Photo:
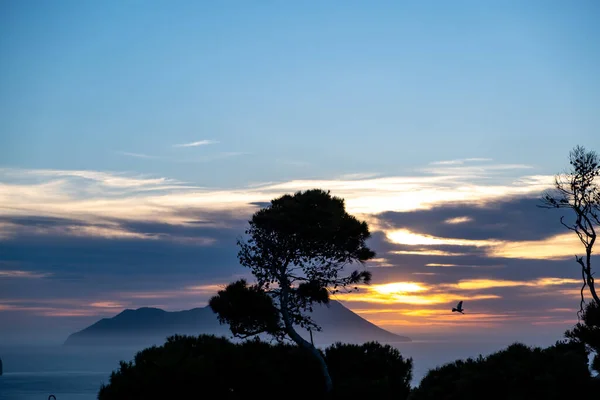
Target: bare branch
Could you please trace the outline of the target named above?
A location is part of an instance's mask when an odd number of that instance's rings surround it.
[[[600,304],[600,299],[596,293],[593,273],[591,269],[591,256],[597,236],[596,227],[600,226],[600,189],[595,180],[600,174],[600,159],[595,151],[587,151],[583,146],[576,146],[570,153],[569,157],[570,171],[555,176],[554,189],[543,194],[539,207],[549,209],[571,209],[574,214],[574,220],[572,224],[565,223],[563,215],[560,219],[560,223],[570,231],[575,232],[584,247],[586,255],[585,259],[576,255],[576,261],[581,267],[583,284],[581,292],[580,315],[583,309],[584,301],[584,290],[587,286],[595,302]]]

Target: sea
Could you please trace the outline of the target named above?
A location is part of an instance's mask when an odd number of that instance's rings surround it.
[[[0,346],[0,357],[3,361],[4,373],[0,378],[0,400],[46,400],[51,393],[58,400],[95,400],[101,384],[108,382],[111,371],[118,368],[120,360],[130,361],[139,349],[118,347],[117,348],[95,347],[86,348],[57,345],[45,345],[43,346]],[[489,354],[505,348],[515,340],[474,341],[436,340],[414,340],[410,342],[391,344],[400,350],[403,356],[413,358],[413,385],[417,385],[429,369],[459,359]],[[554,343],[528,343],[524,344],[548,346]]]

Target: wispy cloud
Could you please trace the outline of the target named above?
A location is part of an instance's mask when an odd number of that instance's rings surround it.
[[[459,224],[473,221],[474,220],[470,217],[466,216],[460,216],[462,217],[457,217],[446,219],[444,222],[447,224]]]
[[[489,178],[493,175],[502,174],[506,172],[533,168],[533,166],[522,164],[491,164],[489,165],[439,165],[420,169],[420,171],[426,173],[434,175],[457,176],[469,176],[473,179],[482,179]]]
[[[421,248],[420,249],[410,250],[399,250],[391,251],[390,254],[401,255],[409,255],[430,256],[445,256],[449,257],[466,256],[468,253],[457,252],[453,252],[441,250]]]
[[[406,229],[385,230],[386,236],[391,243],[412,246],[420,246],[418,250],[423,251],[423,246],[450,246],[486,248],[486,254],[490,257],[532,259],[564,259],[572,257],[581,251],[581,244],[576,236],[569,233],[564,233],[540,240],[520,241],[489,239],[478,240],[474,239],[446,238],[416,233]],[[430,254],[445,255],[442,253],[437,253],[432,249]],[[396,250],[393,254],[401,254]]]
[[[212,144],[216,144],[220,142],[213,140],[198,140],[200,141],[189,142],[191,143],[176,144],[172,146],[175,147],[193,147],[204,146]]]
[[[124,304],[112,301],[100,301],[98,302],[93,302],[89,304],[91,307],[98,308],[115,308],[120,309],[124,308]]]
[[[139,153],[130,152],[120,151],[116,151],[115,153],[125,156],[134,157],[134,158],[151,159],[159,159],[162,157],[155,156]]]
[[[190,237],[182,236],[175,236],[165,233],[145,233],[132,231],[117,223],[92,225],[90,222],[84,222],[78,223],[74,219],[72,222],[60,225],[46,224],[18,224],[14,223],[0,222],[0,240],[9,239],[19,235],[65,237],[78,238],[91,237],[116,240],[125,240],[129,239],[142,240],[151,240],[167,242],[172,242],[192,246],[209,246],[214,244],[216,240],[210,237],[194,236]],[[0,277],[2,277],[2,271],[0,271]]]
[[[427,267],[450,268],[470,268],[485,269],[502,268],[505,266],[503,265],[466,265],[462,264],[442,263],[429,263],[424,265]]]
[[[39,272],[28,271],[18,270],[0,270],[0,278],[11,278],[32,279],[36,279],[48,277],[52,275],[51,273]]]
[[[404,212],[430,209],[439,205],[458,202],[479,205],[505,198],[542,192],[552,184],[552,176],[525,176],[518,179],[497,177],[494,181],[482,183],[473,182],[468,175],[447,177],[439,176],[351,177],[353,179],[303,180],[260,184],[244,187],[225,189],[210,189],[163,177],[110,172],[78,170],[10,169],[0,169],[0,216],[26,216],[30,215],[85,220],[95,227],[86,230],[86,235],[95,232],[99,235],[112,237],[117,234],[113,229],[121,229],[113,223],[118,220],[187,224],[186,210],[217,212],[227,211],[246,219],[256,208],[256,204],[268,201],[283,194],[317,187],[329,190],[335,195],[344,198],[349,211],[373,222],[372,229],[390,233],[388,228],[378,226],[374,215],[389,211]],[[417,237],[410,232],[398,231],[390,236],[395,242],[426,245],[418,248],[402,249],[407,254],[424,251],[428,254],[438,254],[429,245],[451,244],[443,238]],[[221,153],[218,157],[233,157],[244,153]],[[82,234],[82,227],[69,232]],[[460,241],[466,246],[476,244],[468,241]],[[213,155],[196,162],[215,159]],[[138,233],[123,232],[126,237]],[[456,253],[444,250],[446,255]]]
[[[380,175],[381,174],[375,173],[352,173],[350,174],[345,174],[340,176],[339,179],[352,181],[355,180],[362,180],[374,178]]]
[[[406,229],[399,229],[397,230],[393,230],[386,232],[386,235],[389,240],[394,243],[406,245],[424,245],[469,246],[477,247],[492,246],[500,243],[499,241],[487,240],[460,239],[450,238],[442,238],[429,235],[425,235],[412,232]]]
[[[458,159],[441,161],[431,162],[430,165],[462,165],[469,162],[490,162],[493,160],[489,158],[466,158],[464,159]]]
[[[582,246],[577,236],[567,232],[541,240],[521,241],[506,241],[497,246],[491,248],[488,254],[492,257],[516,258],[523,259],[561,259],[574,258],[574,255],[580,254],[582,250]]]
[[[541,288],[549,286],[557,286],[575,284],[579,284],[581,280],[572,279],[568,279],[549,277],[541,278],[531,281],[504,280],[486,279],[471,279],[461,280],[455,284],[445,284],[444,287],[465,290],[476,290],[497,288],[510,287],[518,287],[522,286],[529,287],[536,287]]]

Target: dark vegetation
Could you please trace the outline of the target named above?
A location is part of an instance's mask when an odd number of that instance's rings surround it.
[[[506,349],[487,356],[475,359],[459,360],[434,369],[429,372],[410,396],[410,400],[487,400],[574,399],[584,395],[591,394],[600,388],[589,375],[587,354],[584,347],[577,343],[557,343],[556,345],[545,349],[531,348],[521,344],[513,344]]]
[[[600,381],[591,377],[587,361],[587,352],[583,343],[573,340],[564,341],[545,349],[528,347],[521,344],[513,344],[506,349],[485,357],[456,361],[430,371],[411,393],[412,360],[404,358],[396,348],[374,342],[359,345],[335,344],[320,352],[327,364],[334,384],[332,392],[327,395],[317,359],[299,346],[287,344],[271,344],[254,339],[235,344],[224,338],[210,335],[195,336],[172,336],[163,346],[148,348],[138,353],[132,362],[121,362],[120,368],[112,373],[108,384],[100,389],[98,400],[198,399],[209,398],[232,399],[245,399],[257,396],[267,399],[284,397],[288,398],[347,399],[474,400],[484,398],[490,400],[566,399],[600,392]]]
[[[592,361],[592,368],[600,375],[600,306],[594,302],[591,302],[587,304],[581,319],[572,330],[567,331],[565,335],[570,341],[584,345],[587,351],[594,355]]]
[[[280,197],[251,217],[248,242],[240,242],[240,263],[249,268],[256,279],[254,285],[242,280],[232,283],[211,300],[210,306],[222,322],[228,324],[234,336],[245,338],[261,333],[269,334],[280,343],[273,345],[253,339],[237,344],[213,336],[171,337],[164,346],[149,348],[137,354],[133,362],[122,363],[99,393],[99,400],[134,399],[199,399],[203,398],[244,399],[255,396],[264,398],[457,400],[507,400],[600,398],[600,378],[591,376],[587,357],[593,353],[592,369],[600,373],[600,301],[596,292],[591,256],[600,220],[600,193],[596,180],[600,173],[600,164],[597,154],[578,146],[570,154],[571,171],[556,177],[555,190],[543,197],[543,207],[569,209],[574,217],[569,223],[562,218],[561,223],[579,237],[585,250],[585,256],[575,256],[582,278],[580,319],[576,326],[565,333],[565,339],[546,349],[528,347],[517,343],[486,357],[456,361],[429,371],[417,387],[411,390],[412,360],[403,358],[396,348],[374,342],[361,345],[336,344],[322,351],[297,334],[295,326],[316,330],[321,329],[307,314],[314,303],[328,303],[330,294],[340,290],[351,290],[359,283],[368,283],[371,275],[365,271],[348,272],[346,266],[370,259],[375,255],[365,244],[370,234],[367,225],[344,212],[344,201],[318,189]],[[585,304],[584,289],[590,290],[591,302]],[[297,345],[283,344],[285,338],[292,340]]]
[[[307,398],[316,399],[325,398],[324,381],[317,360],[306,350],[296,345],[284,344],[274,345],[256,340],[235,344],[224,338],[206,335],[197,337],[183,336],[171,336],[163,346],[148,348],[138,353],[132,362],[121,362],[120,368],[111,375],[109,384],[100,388],[98,400],[173,399],[192,399]],[[331,399],[406,399],[409,394],[413,360],[403,358],[396,348],[372,342],[359,345],[334,344],[321,353],[336,384]]]

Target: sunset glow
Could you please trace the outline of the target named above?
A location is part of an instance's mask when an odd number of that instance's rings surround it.
[[[0,399],[69,398],[115,400],[125,397],[170,399],[216,393],[237,398],[255,397],[258,391],[282,397],[368,399],[485,398],[482,388],[499,398],[532,397],[580,398],[595,385],[587,327],[596,296],[592,277],[599,279],[600,226],[578,227],[600,207],[594,193],[600,192],[600,2],[342,2],[317,1],[247,2],[84,1],[32,2],[8,0],[0,3],[0,376]]]
[[[18,342],[19,330],[42,334],[46,322],[75,329],[126,309],[156,307],[171,311],[202,307],[228,284],[242,278],[252,285],[256,278],[240,264],[238,242],[246,240],[249,219],[277,197],[317,188],[343,200],[346,212],[369,225],[366,245],[377,254],[363,263],[345,263],[342,274],[362,269],[372,273],[371,285],[358,285],[358,293],[334,293],[331,298],[398,332],[414,329],[504,329],[502,321],[529,329],[533,322],[550,327],[568,320],[581,295],[580,268],[574,259],[586,252],[578,237],[559,222],[573,223],[572,212],[539,208],[541,196],[555,184],[555,175],[569,165],[568,154],[574,143],[547,138],[565,137],[564,127],[575,127],[573,137],[598,152],[598,115],[588,103],[595,93],[592,74],[586,77],[571,50],[584,43],[556,21],[546,26],[508,9],[488,14],[508,19],[502,23],[462,24],[477,31],[472,42],[428,10],[420,15],[431,29],[421,32],[407,10],[367,11],[345,6],[338,12],[301,12],[261,6],[261,12],[238,12],[246,18],[266,18],[259,23],[228,31],[230,9],[181,12],[179,8],[152,6],[131,13],[136,18],[103,20],[97,3],[72,4],[74,14],[60,6],[43,18],[18,2],[7,11],[11,24],[3,24],[5,61],[0,68],[11,83],[3,86],[3,117],[0,123],[0,336],[9,331]],[[492,48],[503,54],[473,62],[470,51],[479,47],[480,55]],[[385,46],[380,42],[421,36],[424,41]],[[450,311],[461,299],[467,308],[463,316]],[[354,22],[379,15],[366,30]],[[160,28],[159,15],[169,15],[174,24]],[[565,13],[540,13],[542,19]],[[154,36],[152,47],[139,45]],[[507,68],[498,68],[498,59],[506,60]],[[321,22],[299,21],[309,16]]]

